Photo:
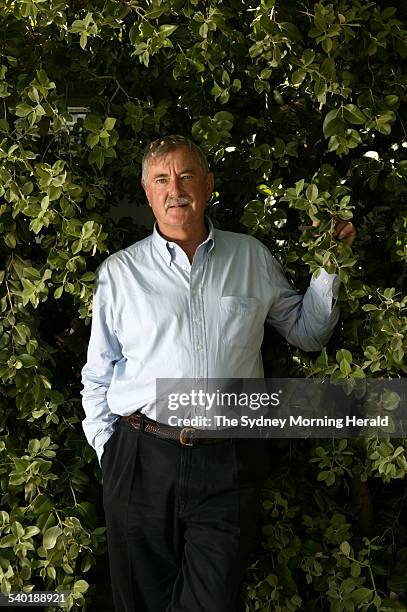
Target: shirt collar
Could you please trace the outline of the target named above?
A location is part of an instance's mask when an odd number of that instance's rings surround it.
[[[168,265],[171,265],[171,263],[174,258],[176,244],[163,238],[159,232],[157,222],[155,222],[152,237],[153,242],[156,247]],[[215,235],[213,223],[208,217],[204,217],[209,231],[208,236],[202,244],[206,246],[206,252],[209,253],[214,246],[215,240]]]

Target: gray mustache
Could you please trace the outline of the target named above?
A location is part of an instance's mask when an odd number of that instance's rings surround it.
[[[165,204],[166,208],[167,208],[171,206],[178,205],[186,205],[191,204],[192,200],[189,196],[173,197],[173,196],[168,198],[167,199]]]

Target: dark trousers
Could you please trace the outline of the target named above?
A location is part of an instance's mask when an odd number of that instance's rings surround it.
[[[108,441],[102,459],[103,492],[113,597],[116,612],[236,612],[242,609],[239,594],[239,588],[255,538],[261,486],[267,474],[269,461],[264,442],[256,439],[230,439],[213,444],[188,447],[135,430],[122,419],[113,435]]]

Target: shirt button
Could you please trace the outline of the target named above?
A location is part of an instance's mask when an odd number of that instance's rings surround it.
[[[328,280],[327,279],[323,279],[325,280],[323,281],[325,285],[328,285]]]
[[[203,350],[203,349],[202,345],[197,345],[197,351],[199,352]]]

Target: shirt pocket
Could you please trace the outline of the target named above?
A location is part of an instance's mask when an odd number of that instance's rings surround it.
[[[264,322],[261,318],[261,302],[257,298],[233,296],[225,296],[220,298],[220,315],[219,319],[220,327],[219,334],[224,343],[237,347],[245,348],[248,347],[253,348],[257,347],[260,348],[263,336]]]

